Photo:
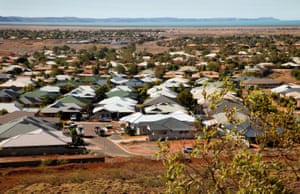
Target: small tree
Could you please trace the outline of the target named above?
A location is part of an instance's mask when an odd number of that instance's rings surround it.
[[[123,65],[119,64],[115,67],[115,70],[119,73],[125,73],[126,70]]]
[[[131,75],[135,75],[139,72],[138,71],[137,65],[133,64],[129,64],[128,67],[128,73]]]
[[[191,90],[186,88],[184,89],[177,95],[177,99],[181,105],[182,105],[188,108],[189,111],[194,111],[195,109],[196,102],[192,95],[190,91]]]
[[[92,70],[94,75],[98,75],[99,73],[99,64],[98,63],[94,66],[93,66]]]
[[[157,78],[162,78],[166,70],[166,68],[164,66],[160,65],[158,66],[156,66],[154,73]]]
[[[271,96],[257,90],[250,91],[242,100],[243,104],[247,107],[250,121],[250,127],[259,127],[260,134],[257,139],[262,150],[267,146],[280,147],[283,151],[278,150],[278,154],[276,160],[272,160],[267,162],[263,160],[263,154],[259,152],[254,152],[249,150],[243,138],[239,138],[243,133],[237,131],[237,128],[242,122],[235,118],[236,108],[226,112],[229,121],[233,126],[232,130],[221,137],[220,136],[218,127],[212,129],[200,128],[201,135],[197,136],[193,148],[193,153],[186,155],[179,152],[170,152],[169,142],[159,142],[160,149],[159,153],[166,168],[165,178],[167,187],[166,192],[169,193],[291,193],[288,189],[290,180],[299,181],[300,179],[297,168],[299,164],[298,152],[294,148],[294,144],[300,142],[300,127],[291,108],[284,111],[278,110],[272,103]],[[221,100],[228,91],[228,87],[224,87],[221,92],[213,94],[210,96],[204,95],[207,99],[211,99],[211,108],[215,108],[217,103]],[[225,83],[224,86],[231,86],[231,84]],[[285,173],[288,171],[293,173]]]
[[[34,90],[35,90],[35,85],[31,84],[27,85],[29,86],[24,87],[24,91],[26,92],[30,92]]]
[[[106,97],[105,93],[109,91],[109,87],[108,89],[107,85],[102,85],[104,86],[99,86],[101,87],[96,88],[95,92],[96,94],[96,100],[99,101],[105,99]]]
[[[0,114],[0,115],[4,115],[8,113],[9,112],[5,109],[1,109]]]

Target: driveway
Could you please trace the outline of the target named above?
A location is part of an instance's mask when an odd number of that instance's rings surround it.
[[[94,131],[94,127],[97,126],[102,127],[110,123],[94,122],[76,122],[77,125],[81,125],[84,127],[85,131],[85,135],[84,140],[87,144],[86,148],[92,152],[95,153],[99,153],[112,156],[124,156],[128,157],[134,155],[128,152],[117,144],[112,141],[111,141],[109,137],[102,137],[97,135]]]

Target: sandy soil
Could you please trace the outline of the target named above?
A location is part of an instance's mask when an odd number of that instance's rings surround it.
[[[271,74],[267,77],[273,78],[280,81],[288,83],[293,83],[300,84],[300,81],[295,78],[292,75],[291,77],[291,73],[292,69],[274,69],[272,74]]]
[[[135,154],[146,155],[148,155],[154,157],[158,153],[159,149],[158,142],[154,141],[141,142],[131,141],[133,142],[125,143],[120,143],[120,145],[128,151]],[[196,140],[171,140],[168,142],[170,146],[170,150],[176,152],[181,152],[184,147],[191,147],[194,145],[195,141]]]

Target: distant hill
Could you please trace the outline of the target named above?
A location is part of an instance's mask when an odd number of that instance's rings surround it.
[[[26,17],[10,16],[8,17],[0,16],[0,23],[5,24],[56,24],[61,25],[65,24],[76,25],[177,25],[182,26],[186,25],[197,26],[206,25],[210,26],[219,25],[265,25],[300,25],[300,21],[289,21],[281,20],[274,18],[270,17],[256,18],[174,18],[170,17],[152,18],[88,18],[66,17]]]
[[[0,16],[0,21],[3,22],[100,22],[153,22],[185,22],[206,21],[279,21],[278,19],[270,17],[264,18],[174,18],[170,17],[152,18],[88,18],[66,17],[24,17],[12,16],[6,17]]]

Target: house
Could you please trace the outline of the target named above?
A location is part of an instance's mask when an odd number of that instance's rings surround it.
[[[240,51],[239,50],[238,55],[246,55],[249,54],[245,51]]]
[[[13,111],[15,112],[10,113],[0,116],[0,125],[2,125],[17,119],[24,117],[32,117],[37,116],[37,113],[35,112],[18,111],[17,111]],[[42,117],[40,118],[46,121],[54,124],[57,125],[60,123],[60,119],[59,118],[47,117]]]
[[[241,84],[243,87],[248,88],[256,87],[265,89],[270,88],[268,89],[274,88],[280,86],[282,82],[275,79],[269,78],[253,78],[241,82]]]
[[[40,64],[39,65],[35,65],[34,68],[35,71],[44,72],[47,74],[48,73],[49,75],[52,71],[52,66],[48,65],[44,65]]]
[[[67,103],[73,103],[83,108],[84,108],[91,104],[91,99],[89,99],[79,98],[72,95],[67,95],[57,100],[56,102]]]
[[[135,88],[139,88],[144,87],[145,84],[146,83],[138,78],[133,78],[129,80],[126,84],[128,87]]]
[[[151,69],[148,69],[144,70],[139,73],[139,77],[155,77],[155,74],[153,70]]]
[[[72,141],[71,137],[64,135],[63,132],[56,129],[55,125],[36,117],[27,117],[27,116],[12,121],[7,123],[0,126],[0,138],[1,140],[0,145],[1,149],[0,152],[0,156],[40,155],[51,154],[61,154],[82,153],[82,149],[78,149],[72,146]]]
[[[151,56],[144,56],[141,58],[145,61],[149,61],[151,58]]]
[[[259,66],[255,65],[257,66],[253,65],[255,66],[246,65],[244,68],[243,73],[247,75],[261,75],[259,76],[263,75],[266,70],[263,66]]]
[[[195,66],[202,67],[204,67],[208,65],[208,62],[206,62],[202,61],[204,62],[200,62],[196,64],[195,65]]]
[[[20,98],[15,101],[16,106],[23,108],[26,107],[24,108],[40,107],[42,104],[42,100],[39,98],[32,97],[26,96],[21,96]]]
[[[94,109],[93,110],[94,117],[100,120],[104,120],[119,119],[119,118],[129,114],[135,112],[135,107],[137,103],[137,101],[130,98],[114,96],[103,100],[96,104]]]
[[[204,56],[207,58],[213,58],[217,57],[217,54],[215,53],[210,53]]]
[[[102,85],[106,85],[107,83],[106,79],[100,76],[81,74],[76,74],[80,76],[80,81],[85,85],[96,85],[100,86]]]
[[[189,80],[184,78],[178,77],[174,77],[176,78],[172,78],[167,80],[163,83],[161,85],[166,87],[169,88],[179,87],[181,86],[186,87],[190,87],[189,83],[188,85]]]
[[[67,95],[62,98],[59,99],[53,103],[42,109],[41,108],[40,114],[44,116],[52,117],[56,117],[58,116],[62,118],[63,119],[70,119],[72,115],[76,115],[81,116],[83,111],[87,111],[89,110],[91,105],[91,101],[86,99],[79,98],[71,95]]]
[[[10,65],[10,66],[3,68],[2,71],[6,73],[21,72],[19,73],[24,72],[25,68],[19,65]]]
[[[149,76],[147,77],[145,77],[140,80],[143,81],[145,83],[153,83],[158,81],[162,81],[160,79],[153,76],[154,77]]]
[[[120,85],[116,86],[116,87],[111,89],[110,92],[120,91],[131,92],[134,90],[132,87],[125,85]]]
[[[198,69],[194,66],[183,66],[177,71],[183,72],[185,76],[191,77],[193,73],[199,72],[198,71]]]
[[[118,65],[125,66],[124,64],[113,61],[110,61],[109,64],[113,67],[117,67]]]
[[[259,136],[263,134],[259,126],[254,124],[249,118],[248,111],[244,105],[240,101],[234,100],[224,99],[217,104],[215,108],[210,110],[207,108],[206,113],[208,119],[203,120],[202,123],[206,128],[214,127],[218,128],[220,135],[233,130],[241,135],[246,137],[248,139],[254,139]],[[232,118],[228,118],[228,112],[233,110],[236,110],[236,112],[232,112]]]
[[[157,104],[145,107],[144,108],[144,112],[147,114],[166,114],[174,112],[179,111],[185,112],[186,111],[184,107],[178,104],[159,103]]]
[[[45,103],[50,103],[57,98],[60,94],[60,88],[56,86],[44,86],[43,88],[37,89],[33,91],[24,93],[17,101],[17,103],[23,107],[30,107],[34,106],[37,107],[44,104]]]
[[[56,75],[56,79],[59,81],[62,81],[71,80],[71,76],[69,75]]]
[[[107,80],[103,78],[101,79],[99,79],[96,83],[97,86],[102,86],[107,85]]]
[[[168,88],[163,85],[156,85],[158,86],[153,86],[153,87],[147,90],[147,94],[150,95],[150,98],[163,95],[164,96],[166,96],[170,98],[174,98],[174,100],[177,96],[177,93]]]
[[[4,82],[14,77],[12,76],[14,75],[4,73],[0,73],[0,82]]]
[[[148,62],[146,61],[140,63],[138,63],[137,66],[140,67],[147,67],[148,66]]]
[[[75,115],[80,115],[83,108],[75,103],[66,103],[59,101],[54,102],[56,103],[51,104],[46,107],[42,109],[41,109],[40,113],[44,116],[53,117],[59,116],[64,119],[69,119],[72,115],[77,114]]]
[[[292,68],[299,67],[300,65],[300,64],[294,63],[292,62],[288,62],[280,65],[283,67],[288,68]]]
[[[10,113],[0,116],[0,125],[2,125],[17,119],[28,116],[28,117],[32,117],[36,115],[35,114],[34,112],[16,111],[13,111],[15,112]]]
[[[162,96],[157,96],[147,100],[144,103],[144,112],[147,114],[166,114],[179,111],[185,112],[185,108],[183,106],[179,105],[176,99],[174,99],[161,95]]]
[[[205,86],[203,86],[195,87],[191,89],[191,93],[194,99],[197,100],[197,103],[204,106],[208,104],[211,99],[212,98],[216,95],[220,94],[220,93],[222,90],[223,82],[207,82],[209,83]],[[233,92],[229,92],[223,96],[226,99],[235,99],[235,93]]]
[[[112,85],[116,86],[117,85],[125,85],[128,81],[129,80],[122,77],[114,77],[110,79]]]
[[[178,51],[174,52],[170,52],[168,53],[172,56],[176,55],[188,57],[196,57],[193,55],[191,55],[183,51]]]
[[[210,79],[206,77],[201,77],[203,78],[200,78],[196,80],[195,80],[194,84],[196,85],[200,85],[200,86],[205,84],[209,82]]]
[[[15,91],[12,89],[1,89],[0,92],[0,102],[11,102],[15,100],[19,94]]]
[[[16,106],[15,102],[10,102],[8,103],[0,103],[0,110],[4,110],[3,109],[8,111],[8,113],[15,112],[13,111],[18,111],[22,110],[22,107],[20,107]]]
[[[280,95],[280,97],[284,98],[288,98],[291,97],[296,100],[297,104],[297,107],[300,107],[300,85],[294,84],[288,83],[290,84],[284,84],[275,88],[271,89],[272,94],[273,93],[276,93]]]
[[[214,71],[201,71],[200,74],[201,76],[211,79],[215,80],[219,79],[219,73]]]
[[[127,126],[135,131],[136,135],[148,135],[149,140],[166,139],[180,139],[195,138],[195,131],[194,124],[195,118],[179,111],[169,114],[162,115],[164,114],[145,115],[141,113],[134,113],[128,116],[121,118],[120,121],[127,123]]]
[[[161,80],[155,77],[155,75],[154,71],[150,69],[145,69],[147,70],[141,71],[138,75],[134,76],[138,78],[145,83],[152,83],[157,81],[161,81]]]
[[[41,86],[40,91],[43,91],[49,93],[54,93],[59,94],[60,92],[60,87],[47,85],[42,87]]]
[[[293,62],[298,63],[296,64],[300,64],[300,57],[292,57]]]
[[[164,79],[169,79],[174,78],[178,77],[177,78],[181,77],[179,78],[183,78],[185,73],[180,71],[167,71],[169,72],[165,72],[165,74],[163,76]]]
[[[108,98],[115,97],[123,97],[134,98],[134,99],[136,98],[136,94],[133,93],[133,92],[122,90],[112,90],[110,91],[105,93],[105,94]]]
[[[35,85],[35,83],[31,78],[25,77],[18,77],[15,79],[11,79],[0,85],[0,88],[9,88],[13,86],[17,88],[22,88],[26,87],[30,85]]]
[[[0,141],[7,139],[14,136],[19,135],[36,130],[42,128],[46,130],[57,130],[56,126],[55,125],[40,118],[36,117],[30,117],[26,116],[14,120],[10,122],[4,124],[0,126]]]
[[[0,141],[0,145],[2,149],[0,152],[0,156],[18,156],[31,155],[29,156],[35,155],[58,154],[69,154],[75,150],[71,148],[68,148],[72,142],[71,138],[66,136],[60,131],[51,131],[49,132],[42,129],[36,129],[36,130],[22,134],[14,136],[1,142]]]
[[[64,95],[66,96],[70,95],[75,97],[84,99],[88,99],[92,100],[96,95],[95,92],[96,86],[80,86],[78,87],[66,94]]]
[[[290,97],[294,99],[296,102],[297,108],[299,108],[300,106],[300,92],[298,91],[294,91],[296,92],[289,92],[285,94],[286,99],[287,98],[291,98]]]
[[[50,61],[46,61],[46,65],[52,66],[57,64],[56,63],[55,61],[51,61],[49,60]]]

